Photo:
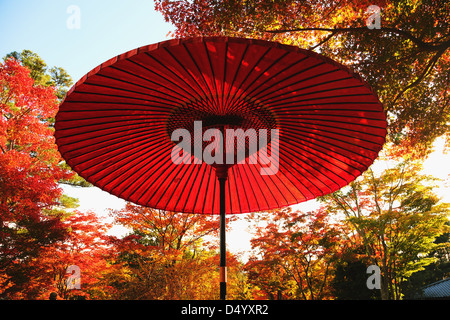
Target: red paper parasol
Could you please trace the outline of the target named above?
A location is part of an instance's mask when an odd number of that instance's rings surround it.
[[[384,144],[386,132],[386,118],[381,103],[368,85],[358,76],[336,62],[310,51],[266,41],[223,37],[210,37],[167,41],[129,51],[102,64],[83,77],[68,93],[56,117],[55,136],[61,154],[73,170],[92,184],[114,195],[143,206],[184,213],[221,214],[221,255],[224,261],[224,213],[243,213],[273,209],[295,204],[333,192],[350,183],[371,165]],[[233,146],[226,138],[226,129],[234,129],[237,134]],[[208,136],[208,129],[217,129],[224,135],[222,140]],[[212,163],[203,157],[209,154],[225,164]],[[247,156],[242,163],[235,164],[243,149]],[[181,128],[190,136],[176,135]],[[224,152],[218,155],[219,145]]]

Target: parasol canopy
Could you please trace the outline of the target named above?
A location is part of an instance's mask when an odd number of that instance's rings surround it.
[[[91,183],[112,194],[140,205],[163,210],[187,213],[220,214],[220,299],[226,299],[225,214],[268,210],[288,206],[336,191],[353,180],[371,165],[384,144],[386,132],[386,118],[381,104],[368,85],[357,75],[338,63],[310,51],[267,41],[222,37],[171,40],[135,49],[107,61],[91,71],[73,86],[62,103],[55,122],[55,137],[60,153],[74,171]]]
[[[135,49],[108,60],[91,71],[76,83],[67,94],[56,117],[55,136],[60,153],[74,171],[97,187],[126,200],[148,207],[184,213],[220,214],[218,175],[224,167],[228,173],[225,188],[225,212],[235,214],[273,209],[295,204],[333,192],[348,184],[371,165],[384,144],[386,132],[386,117],[381,104],[371,88],[357,75],[342,65],[311,51],[268,41],[223,37],[171,40]],[[217,139],[204,139],[209,128],[219,128],[223,134],[228,129],[242,129],[248,136],[236,134],[236,146],[240,140],[247,155],[242,163],[218,166],[201,159],[205,151],[218,143]],[[237,151],[224,140],[224,160],[229,153],[236,163]],[[256,153],[249,144],[262,139],[261,132],[267,132],[266,144],[257,145]],[[190,141],[182,139],[174,140],[178,128],[190,134]],[[181,162],[172,161],[173,151]]]

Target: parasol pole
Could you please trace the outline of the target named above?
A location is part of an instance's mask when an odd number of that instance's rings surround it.
[[[225,166],[220,166],[216,171],[219,183],[220,205],[220,235],[219,233],[220,241],[220,247],[219,245],[220,253],[220,261],[219,265],[220,283],[220,300],[226,300],[226,284],[227,280],[226,259],[226,229],[225,198],[225,186],[228,176],[228,168]]]

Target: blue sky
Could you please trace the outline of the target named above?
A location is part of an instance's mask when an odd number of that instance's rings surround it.
[[[64,68],[72,77],[75,82],[85,74],[98,65],[112,57],[135,48],[157,42],[167,40],[167,33],[174,29],[170,24],[165,22],[161,14],[155,11],[153,0],[53,0],[0,0],[0,53],[0,57],[4,57],[8,53],[28,49],[36,53],[51,67],[55,66]],[[80,11],[80,29],[68,29],[67,22],[73,14],[66,12],[70,5],[76,5]]]

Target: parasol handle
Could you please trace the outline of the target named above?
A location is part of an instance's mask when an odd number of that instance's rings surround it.
[[[228,174],[228,166],[221,166],[216,169],[216,174],[218,178],[219,183],[220,203],[220,262],[219,266],[220,280],[220,300],[226,300],[226,281],[227,283],[226,274],[226,233],[225,229],[226,225],[225,212],[225,186]]]

